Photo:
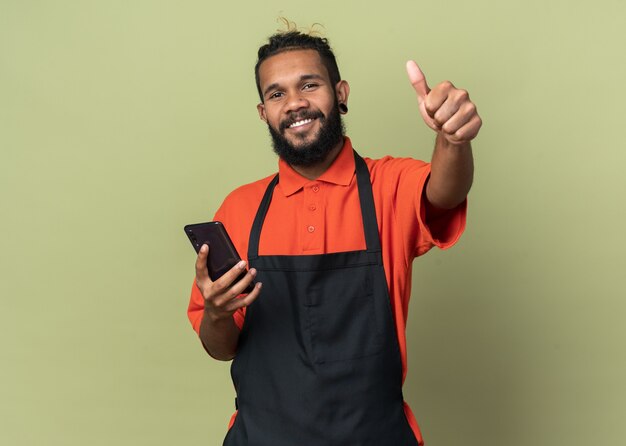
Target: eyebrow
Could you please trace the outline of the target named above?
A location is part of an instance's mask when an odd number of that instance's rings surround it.
[[[318,80],[322,80],[323,82],[324,78],[321,75],[317,74],[305,74],[300,76],[299,80],[300,82],[313,79]],[[263,95],[264,96],[270,91],[280,86],[280,84],[278,83],[272,83],[264,90]]]

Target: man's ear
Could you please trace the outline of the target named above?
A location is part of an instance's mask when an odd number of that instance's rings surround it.
[[[344,80],[342,80],[337,83],[335,88],[337,100],[338,103],[347,105],[348,97],[350,92],[350,88],[348,82]]]
[[[265,111],[265,107],[263,103],[259,103],[257,106],[257,109],[260,119],[267,123],[267,120]]]

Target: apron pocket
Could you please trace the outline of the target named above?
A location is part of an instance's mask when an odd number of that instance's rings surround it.
[[[372,290],[371,278],[366,274],[355,274],[362,277],[355,277],[350,271],[335,271],[332,275],[334,280],[326,280],[321,284],[312,285],[307,291],[304,300],[306,326],[309,333],[314,362],[318,364],[329,362],[350,360],[375,355],[381,352],[382,346],[379,319],[376,314],[375,296]]]

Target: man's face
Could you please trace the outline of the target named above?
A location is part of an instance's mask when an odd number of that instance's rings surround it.
[[[343,126],[337,105],[339,101],[346,101],[349,90],[344,80],[336,86],[332,85],[327,71],[318,53],[313,50],[292,50],[277,54],[264,61],[259,68],[259,79],[264,102],[257,107],[261,118],[268,124],[275,152],[290,165],[309,166],[323,161],[331,150],[343,142]]]

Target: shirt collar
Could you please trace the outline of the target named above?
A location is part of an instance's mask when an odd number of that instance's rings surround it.
[[[322,181],[338,185],[345,186],[350,184],[355,172],[355,164],[352,145],[349,137],[344,137],[344,144],[340,152],[331,165],[320,177],[313,181]],[[300,190],[308,183],[312,181],[300,175],[287,163],[283,160],[279,158],[279,182],[278,187],[285,196],[289,196]]]

